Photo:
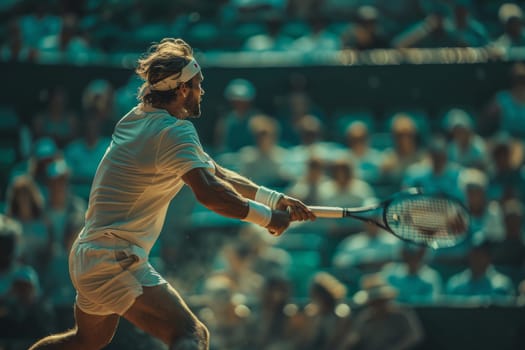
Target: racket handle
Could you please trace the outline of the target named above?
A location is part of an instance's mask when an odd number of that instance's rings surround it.
[[[341,207],[337,207],[315,206],[309,206],[309,208],[317,217],[322,218],[343,218],[344,216],[344,209]]]

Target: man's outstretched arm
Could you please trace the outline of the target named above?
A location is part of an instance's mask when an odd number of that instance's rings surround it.
[[[246,198],[269,205],[273,209],[288,210],[293,221],[315,220],[315,216],[305,204],[298,200],[287,196],[281,193],[259,186],[247,178],[235,172],[225,168],[215,163],[216,173],[215,173],[217,177],[231,185],[239,194]]]
[[[199,202],[209,209],[221,215],[232,218],[254,223],[266,228],[274,235],[280,235],[285,231],[290,222],[290,216],[287,211],[273,210],[265,205],[246,198],[239,194],[232,185],[213,174],[207,168],[196,168],[189,171],[182,177],[184,181],[192,190]]]
[[[241,195],[245,198],[254,200],[259,186],[252,181],[245,177],[235,172],[225,168],[215,163],[216,173],[215,171],[216,176],[223,180],[229,184]]]

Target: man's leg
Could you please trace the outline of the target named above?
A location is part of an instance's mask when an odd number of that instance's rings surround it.
[[[191,311],[173,287],[168,284],[164,284],[152,287],[143,287],[143,294],[137,298],[132,307],[122,316],[138,327],[161,340],[170,346],[170,350],[207,350],[209,347],[208,342],[209,334],[206,328]]]
[[[83,312],[75,305],[75,316],[76,324],[73,329],[63,333],[49,336],[35,343],[29,350],[66,350],[70,349],[81,350],[98,350],[109,344],[114,334],[118,324],[119,316],[115,314],[104,316],[91,315]]]

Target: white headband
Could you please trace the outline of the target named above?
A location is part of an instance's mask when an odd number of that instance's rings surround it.
[[[174,89],[178,87],[181,83],[189,81],[192,78],[201,70],[199,65],[193,57],[188,64],[182,69],[180,73],[173,74],[153,84],[150,84],[150,88],[153,90],[162,91],[166,91]]]

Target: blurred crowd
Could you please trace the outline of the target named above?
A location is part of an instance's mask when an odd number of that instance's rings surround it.
[[[69,62],[84,64],[88,62],[105,62],[111,54],[141,53],[145,43],[154,42],[165,36],[183,37],[199,51],[216,51],[277,52],[290,51],[309,53],[345,49],[361,50],[390,48],[485,47],[503,50],[524,45],[523,11],[516,3],[500,1],[446,0],[350,0],[227,0],[215,1],[193,0],[163,1],[117,0],[46,1],[30,0],[8,0],[0,4],[0,17],[6,25],[0,27],[0,59],[4,61]]]
[[[313,223],[293,224],[283,237],[275,238],[257,227],[218,216],[199,205],[189,189],[183,189],[169,208],[164,231],[151,253],[151,263],[178,288],[211,331],[212,349],[410,349],[422,343],[426,333],[414,307],[434,305],[525,305],[525,146],[525,63],[510,65],[508,88],[498,91],[478,108],[450,107],[441,114],[430,116],[424,109],[392,110],[380,117],[366,109],[354,109],[332,115],[309,94],[305,76],[291,74],[289,91],[271,109],[258,107],[257,95],[261,93],[253,83],[242,77],[231,80],[224,90],[220,117],[205,126],[214,130],[206,148],[216,161],[264,185],[294,196],[311,205],[354,206],[373,204],[403,189],[417,187],[430,194],[445,194],[460,199],[471,213],[471,229],[465,241],[456,247],[432,250],[403,242],[375,226],[350,219],[340,220],[320,219]],[[13,0],[0,4],[0,17],[9,18],[2,30],[1,60],[48,62],[88,59],[93,55],[142,51],[145,43],[171,33],[205,50],[285,51],[460,46],[523,47],[522,11],[516,4],[499,2],[407,0],[401,1],[272,0],[182,1],[66,1],[53,2]],[[68,276],[68,251],[83,222],[93,176],[111,140],[112,127],[135,103],[139,82],[133,79],[121,87],[97,78],[85,86],[80,101],[72,101],[66,86],[52,86],[39,96],[43,107],[32,116],[18,116],[13,105],[0,106],[0,166],[1,170],[0,219],[0,338],[34,338],[72,326],[71,309],[75,295]],[[130,328],[121,344],[147,343],[150,350],[158,347]]]
[[[422,110],[396,110],[383,120],[364,110],[345,113],[329,118],[305,88],[306,78],[293,73],[290,93],[270,112],[257,107],[257,87],[245,78],[232,79],[222,93],[226,108],[213,125],[214,136],[207,149],[220,164],[237,171],[260,184],[283,191],[312,205],[357,206],[372,204],[406,188],[417,187],[430,194],[445,194],[461,200],[471,213],[471,229],[466,240],[456,247],[433,250],[407,244],[373,225],[353,220],[320,219],[313,223],[293,224],[284,236],[277,239],[258,227],[217,216],[200,205],[187,188],[182,191],[169,209],[163,234],[151,253],[151,263],[179,288],[211,330],[213,349],[384,349],[386,344],[399,344],[399,350],[418,345],[425,335],[413,305],[521,305],[525,302],[524,168],[525,106],[525,65],[518,62],[510,66],[509,87],[498,92],[477,111],[451,107],[440,116],[431,118]],[[3,153],[15,149],[18,157],[7,169],[5,194],[0,217],[0,323],[0,337],[35,337],[69,326],[75,294],[68,277],[67,257],[70,245],[83,224],[92,179],[99,162],[111,140],[111,131],[117,119],[136,103],[136,81],[117,88],[104,80],[94,80],[84,88],[80,110],[71,109],[67,90],[58,86],[47,91],[42,109],[29,118],[20,118],[8,105],[2,108]]]

